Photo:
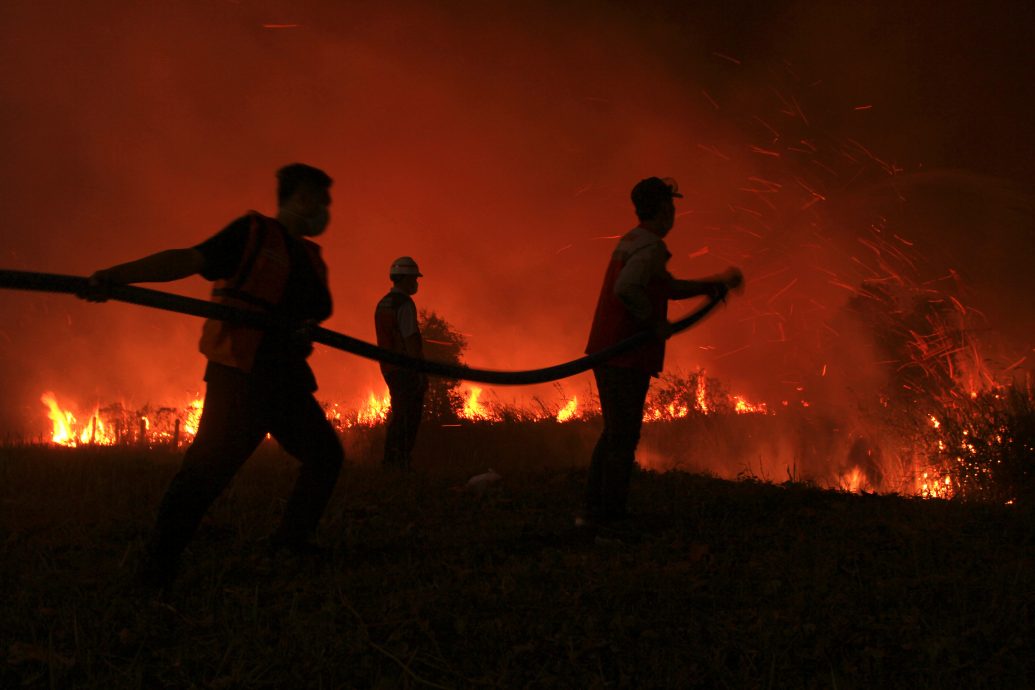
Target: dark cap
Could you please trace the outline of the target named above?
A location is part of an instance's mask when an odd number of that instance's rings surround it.
[[[648,177],[642,180],[633,187],[631,194],[631,199],[641,217],[652,217],[661,202],[670,200],[674,198],[683,198],[682,194],[678,192],[678,185],[673,178]]]
[[[672,178],[668,177],[664,178],[654,177],[650,177],[642,180],[635,185],[631,193],[632,200],[635,204],[639,198],[644,200],[670,197],[681,198],[684,196],[678,190],[678,183]]]

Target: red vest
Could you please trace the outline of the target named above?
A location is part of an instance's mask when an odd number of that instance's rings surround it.
[[[247,243],[236,274],[232,278],[215,281],[212,294],[212,301],[246,310],[269,312],[281,302],[290,273],[291,263],[283,227],[275,220],[254,212],[250,212],[251,224]],[[210,318],[204,324],[199,349],[211,361],[240,369],[246,372],[251,371],[263,334],[263,330]],[[320,247],[313,242],[303,239],[304,246],[319,279],[326,287],[327,281],[327,269],[320,255]]]
[[[586,349],[588,355],[606,348],[645,330],[651,330],[652,325],[667,318],[668,292],[668,275],[663,273],[651,277],[646,287],[647,296],[651,306],[651,316],[648,322],[641,321],[632,315],[615,294],[615,284],[629,257],[621,242],[613,253],[603,282]],[[652,338],[642,345],[607,361],[603,366],[614,366],[632,368],[656,375],[663,369],[665,342],[656,338]]]
[[[379,302],[375,310],[374,319],[378,346],[394,352],[405,353],[404,339],[398,325],[399,310],[405,303],[413,304],[412,299],[407,295],[393,290],[386,294]],[[387,376],[401,369],[400,367],[387,363],[381,362],[380,365],[383,375]],[[422,348],[422,341],[418,340],[418,357]],[[418,330],[418,339],[420,334]]]

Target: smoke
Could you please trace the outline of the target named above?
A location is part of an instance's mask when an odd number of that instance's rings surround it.
[[[670,366],[706,369],[744,393],[776,400],[822,394],[807,388],[823,365],[851,361],[854,391],[877,375],[869,353],[823,335],[851,293],[833,283],[855,286],[884,269],[858,238],[897,235],[911,242],[912,280],[933,280],[953,268],[1010,352],[1031,350],[1027,311],[1031,225],[1031,63],[1026,57],[1033,10],[1026,5],[873,8],[867,4],[749,6],[702,10],[673,2],[625,3],[402,3],[378,8],[331,2],[89,2],[8,2],[0,35],[0,171],[6,224],[2,264],[11,268],[82,274],[162,249],[197,244],[249,209],[274,211],[274,169],[293,160],[322,166],[335,178],[331,228],[321,240],[330,269],[336,312],[325,326],[373,340],[372,308],[387,287],[386,268],[396,255],[414,255],[425,274],[417,300],[468,336],[470,363],[503,369],[542,366],[581,354],[612,239],[634,226],[627,190],[645,175],[673,175],[686,193],[670,243],[672,273],[690,278],[740,264],[748,279],[748,292],[669,348]],[[47,388],[80,401],[178,404],[201,391],[200,322],[123,305],[88,305],[66,297],[5,293],[0,303],[1,431],[34,434],[44,415],[37,396]],[[319,349],[312,359],[324,400],[357,401],[381,385],[375,364]],[[167,287],[192,296],[206,296],[205,281],[195,278]],[[584,376],[564,385],[581,393],[589,381]],[[500,395],[556,395],[542,388]]]

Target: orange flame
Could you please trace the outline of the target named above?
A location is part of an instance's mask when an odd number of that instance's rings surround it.
[[[768,412],[766,403],[751,403],[741,396],[733,396],[734,406],[734,411],[738,414],[765,414]]]
[[[131,415],[128,419],[119,405],[103,411],[96,408],[85,420],[80,421],[72,411],[61,407],[54,392],[46,391],[40,399],[47,409],[47,414],[52,426],[50,443],[72,447],[87,445],[111,446],[121,443],[135,442],[160,445],[175,442],[178,446],[184,439],[188,441],[196,435],[204,401],[198,397],[182,408],[182,415],[168,416],[169,408],[158,409],[156,417]]]
[[[916,495],[925,498],[940,498],[947,499],[952,497],[953,491],[950,476],[932,476],[930,472],[925,471],[916,481]]]
[[[557,422],[562,423],[570,421],[576,418],[577,410],[577,397],[573,396],[571,400],[561,409],[559,411],[556,417]]]
[[[468,392],[462,408],[458,413],[459,417],[465,419],[474,421],[478,420],[483,421],[499,421],[499,417],[479,401],[483,390],[482,388],[475,386],[471,386]]]
[[[183,426],[184,432],[191,436],[196,435],[203,409],[203,399],[194,399],[186,408],[186,415]]]
[[[369,392],[367,400],[364,407],[357,412],[357,425],[373,426],[386,421],[391,407],[391,402],[390,393],[386,390],[380,397],[376,396],[373,391]]]
[[[41,400],[48,408],[48,417],[53,425],[51,442],[62,445],[75,445],[75,439],[72,433],[72,426],[76,422],[71,412],[65,411],[60,408],[53,393],[48,391],[41,396]]]
[[[853,466],[849,472],[839,477],[840,481],[840,485],[843,490],[855,493],[865,490],[870,489],[870,484],[864,471],[857,466]]]
[[[80,432],[80,444],[114,445],[116,439],[113,430],[104,424],[96,410],[88,422]]]
[[[704,414],[708,414],[709,410],[706,387],[705,373],[703,369],[702,369],[697,379],[697,386],[696,397],[698,409]]]
[[[689,413],[689,409],[686,405],[678,404],[673,402],[663,406],[645,406],[643,418],[643,422],[652,422],[670,420],[686,417]]]
[[[854,492],[874,490],[893,485],[923,498],[949,498],[964,489],[956,463],[964,465],[980,452],[979,437],[966,428],[959,431],[963,439],[951,440],[945,435],[950,412],[926,413],[924,425],[932,435],[926,436],[925,447],[951,456],[939,465],[924,464],[922,449],[915,457],[903,456],[902,470],[889,482],[887,476],[874,478],[865,465],[852,465],[830,477],[841,489]],[[119,404],[96,410],[81,423],[70,409],[62,408],[53,392],[47,391],[40,396],[52,426],[50,437],[52,443],[69,447],[123,443],[162,444],[173,438],[167,408],[160,408],[153,416],[148,408],[126,417]],[[679,380],[644,406],[643,422],[671,422],[692,415],[784,415],[784,409],[770,410],[766,403],[752,403],[743,396],[726,393],[721,386],[709,384],[702,372],[691,380]],[[337,404],[327,405],[327,416],[340,431],[357,426],[373,427],[385,423],[390,411],[391,395],[385,390],[380,395],[370,390],[361,408],[345,408]],[[508,418],[490,403],[483,402],[485,388],[471,386],[463,391],[462,403],[458,402],[455,411],[460,420],[501,423]],[[580,406],[574,395],[554,414],[539,412],[531,419],[564,423],[585,419],[599,413],[593,404]],[[188,442],[197,432],[204,401],[196,397],[181,409],[179,429]],[[783,401],[784,408],[810,406],[806,400]],[[1002,443],[1001,434],[996,434],[995,441]]]
[[[41,397],[41,401],[48,407],[48,417],[52,423],[51,443],[72,447],[89,444],[98,445],[114,445],[116,440],[114,432],[106,425],[95,410],[86,423],[80,427],[75,416],[72,412],[61,408],[53,392],[47,391]]]

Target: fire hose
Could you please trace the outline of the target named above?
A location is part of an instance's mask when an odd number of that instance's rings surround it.
[[[320,327],[312,327],[305,330],[305,336],[313,342],[366,358],[442,377],[498,385],[522,385],[542,383],[566,378],[593,368],[656,337],[652,331],[644,331],[597,352],[564,363],[538,369],[519,371],[506,371],[481,369],[416,358],[382,348],[359,339]],[[250,311],[216,303],[131,285],[110,285],[106,295],[108,299],[168,311],[206,318],[221,320],[267,330],[275,329],[298,330],[298,324],[266,313]],[[0,288],[71,294],[82,297],[88,293],[88,278],[78,276],[0,269]],[[672,334],[684,331],[700,321],[724,300],[720,298],[710,298],[705,304],[689,314],[671,323]]]

